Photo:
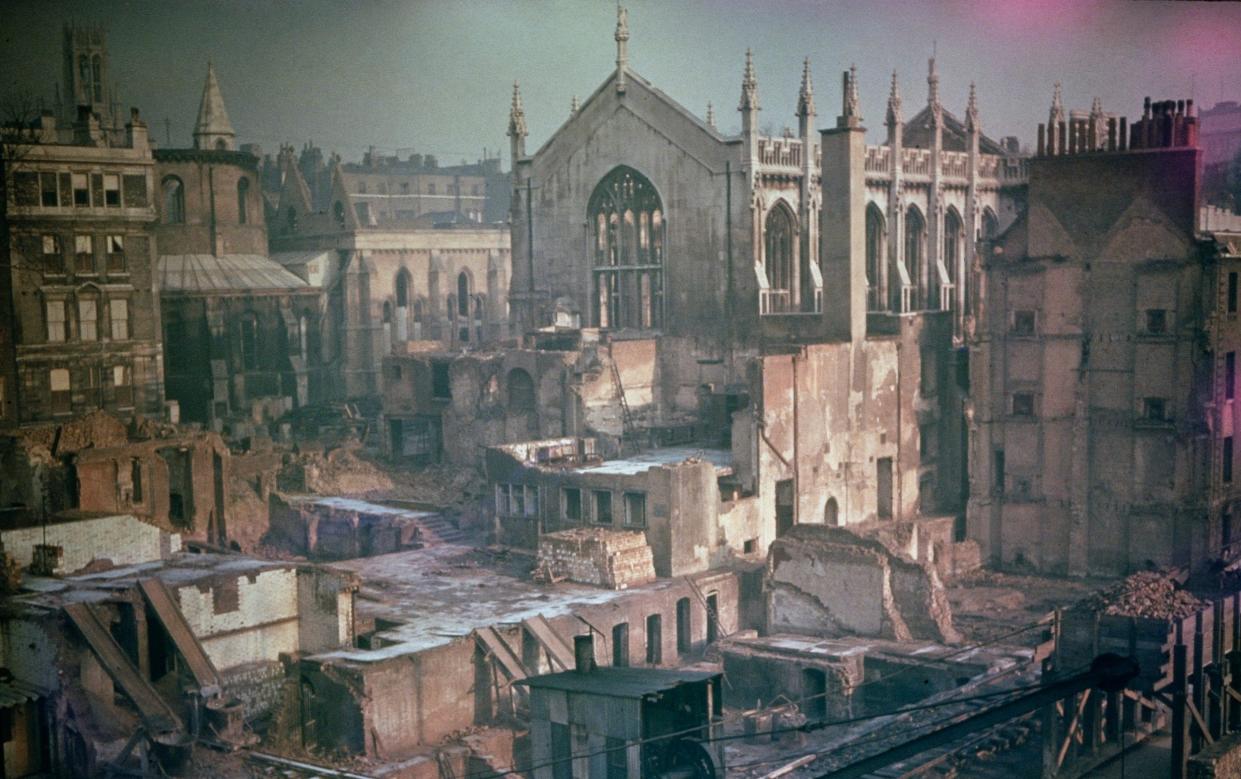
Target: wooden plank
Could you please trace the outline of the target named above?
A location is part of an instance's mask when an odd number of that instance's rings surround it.
[[[217,670],[185,619],[171,592],[161,579],[150,578],[138,580],[139,588],[182,657],[204,696],[219,694],[221,688],[221,680]]]
[[[523,628],[527,630],[546,651],[553,662],[561,666],[562,670],[573,670],[575,664],[573,648],[561,638],[541,614],[522,621]]]
[[[476,639],[480,642],[489,654],[495,658],[511,681],[518,681],[527,677],[527,672],[517,655],[497,632],[491,627],[484,627],[474,631]]]

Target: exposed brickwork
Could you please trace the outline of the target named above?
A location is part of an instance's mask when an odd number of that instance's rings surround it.
[[[553,576],[562,576],[572,581],[615,589],[619,589],[653,580],[655,575],[652,553],[643,533],[632,531],[619,531],[602,528],[578,528],[543,535],[539,542],[538,558],[540,566],[545,566]]]

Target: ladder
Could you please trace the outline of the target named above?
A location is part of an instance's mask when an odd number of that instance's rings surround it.
[[[684,579],[699,602],[703,605],[709,622],[714,624],[717,640],[725,638],[730,634],[723,627],[719,619],[718,611],[712,607],[694,580],[690,576],[685,576]]]
[[[625,440],[633,443],[635,450],[639,449],[636,426],[629,406],[627,402],[625,391],[617,365],[614,359],[609,359],[612,377],[619,399],[622,415],[622,434],[621,447],[623,453]]]

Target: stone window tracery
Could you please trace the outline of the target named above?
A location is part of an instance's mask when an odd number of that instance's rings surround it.
[[[618,166],[597,185],[588,205],[588,221],[594,234],[592,317],[594,326],[606,328],[657,328],[661,326],[663,298],[662,273],[665,244],[665,222],[660,199],[652,184],[638,172],[626,166]]]

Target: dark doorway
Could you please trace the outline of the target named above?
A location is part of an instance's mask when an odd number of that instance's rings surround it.
[[[827,693],[826,675],[824,671],[816,669],[804,669],[802,674],[803,680],[802,690],[803,694],[802,705],[802,710],[809,721],[813,722],[826,720],[827,710],[826,691]]]
[[[612,648],[613,658],[612,665],[615,667],[625,667],[629,665],[629,628],[628,623],[619,623],[612,628]]]
[[[678,599],[676,606],[676,624],[677,648],[678,654],[684,655],[690,651],[692,645],[691,626],[691,605],[689,597]]]
[[[711,593],[706,596],[707,612],[706,639],[708,644],[715,642],[719,636],[719,618],[718,597],[718,593]]]
[[[659,665],[662,661],[662,634],[661,615],[653,614],[646,618],[646,662],[650,665]]]
[[[891,458],[879,458],[876,463],[877,497],[877,511],[879,518],[890,519],[893,515],[893,467]]]
[[[783,536],[794,525],[794,490],[793,479],[777,481],[775,497],[776,533],[777,537]]]

